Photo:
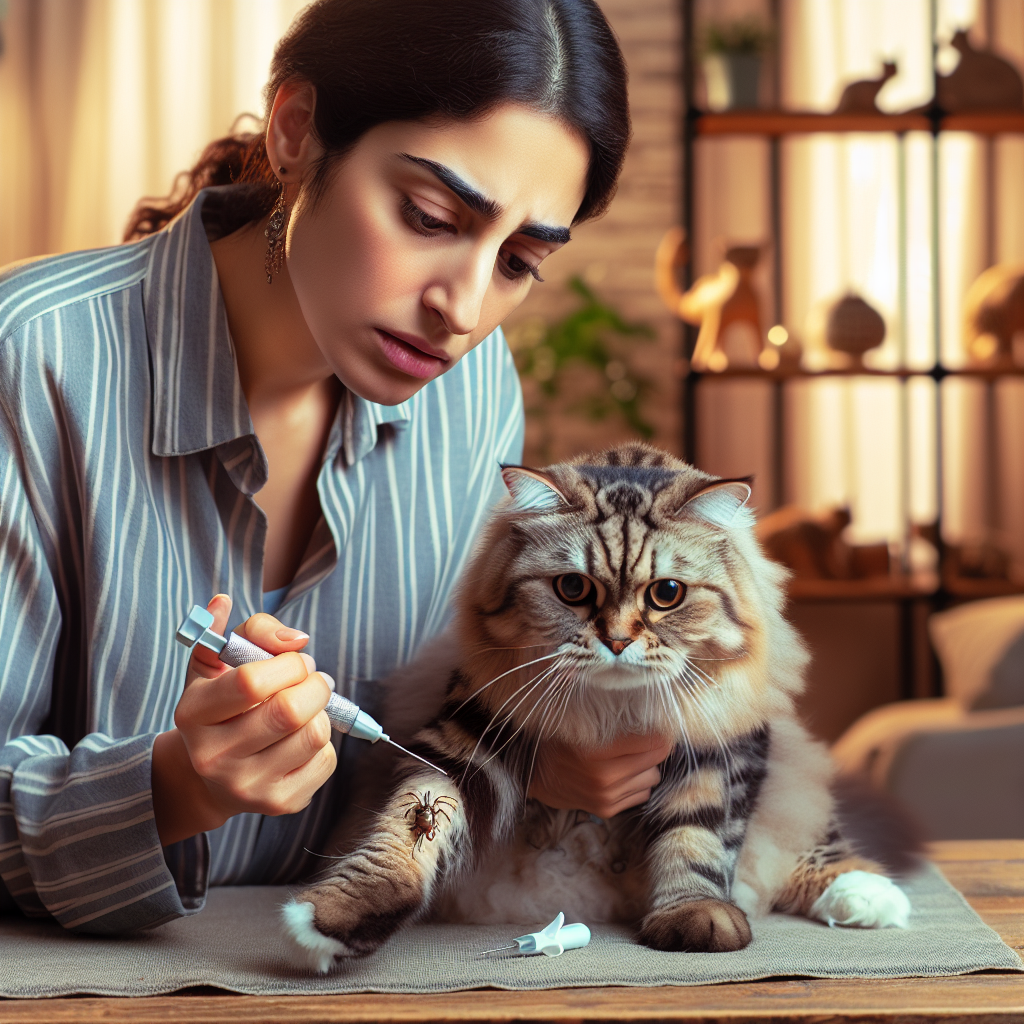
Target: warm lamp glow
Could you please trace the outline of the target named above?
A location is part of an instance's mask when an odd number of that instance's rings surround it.
[[[776,346],[780,347],[785,344],[789,337],[788,331],[781,325],[775,325],[768,330],[767,334],[767,338],[770,343]]]

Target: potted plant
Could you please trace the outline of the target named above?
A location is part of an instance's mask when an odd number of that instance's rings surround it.
[[[509,332],[508,339],[524,386],[527,420],[534,425],[536,455],[544,462],[551,461],[558,417],[582,417],[597,423],[618,415],[628,430],[648,440],[655,431],[642,412],[642,401],[653,389],[653,383],[633,368],[628,354],[632,341],[652,339],[656,334],[648,324],[627,322],[616,309],[600,299],[581,277],[573,276],[567,286],[580,301],[578,307],[554,323],[530,320]],[[584,370],[582,378],[571,379],[574,370]]]
[[[714,111],[757,108],[762,56],[772,43],[772,35],[756,17],[749,17],[730,23],[711,23],[705,31],[703,50],[703,62],[708,108]]]

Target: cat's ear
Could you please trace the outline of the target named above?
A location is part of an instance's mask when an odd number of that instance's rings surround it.
[[[739,510],[743,508],[752,493],[750,483],[752,478],[716,481],[708,485],[689,498],[678,512],[680,516],[692,514],[715,526],[726,527],[732,524]]]
[[[501,465],[502,476],[512,498],[514,508],[521,511],[534,512],[548,512],[569,511],[571,505],[552,478],[544,472],[521,466]]]

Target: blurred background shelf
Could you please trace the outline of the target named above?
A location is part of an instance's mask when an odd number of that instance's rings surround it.
[[[956,13],[941,1],[873,8],[848,0],[814,10],[797,0],[679,0],[682,26],[681,209],[689,256],[679,275],[682,289],[715,272],[727,246],[757,247],[760,257],[749,279],[758,293],[763,335],[771,324],[804,345],[801,362],[782,353],[773,371],[732,356],[723,372],[690,368],[699,328],[685,324],[681,363],[684,457],[711,472],[731,478],[753,473],[757,516],[785,507],[813,510],[845,504],[851,511],[850,543],[890,549],[889,574],[853,579],[792,578],[787,611],[814,653],[804,710],[818,735],[834,740],[860,715],[885,702],[942,696],[944,684],[926,631],[930,614],[963,602],[1023,593],[1024,475],[1020,468],[1024,422],[1024,367],[1018,350],[1014,365],[969,366],[961,335],[967,288],[982,270],[995,264],[1024,262],[1024,109],[944,113],[928,98],[937,94],[941,51],[956,30],[970,24],[970,44],[1024,67],[1020,15],[1001,0],[980,0]],[[761,23],[766,41],[759,87],[760,107],[709,112],[701,50],[708,26],[744,19]],[[817,350],[811,324],[819,303],[838,300],[846,291],[868,299],[886,322],[886,342],[861,367]],[[884,59],[899,67],[880,104],[906,112],[823,113],[851,81],[875,80]]]
[[[960,599],[976,599],[1024,594],[1024,585],[1008,580],[975,579],[967,577],[940,580],[938,573],[924,572],[845,580],[820,580],[793,578],[786,589],[792,601],[894,601],[945,596]]]
[[[939,580],[938,573],[899,574],[861,579],[839,580],[825,579],[821,580],[794,578],[789,582],[788,593],[791,600],[804,601],[836,601],[895,600],[930,597],[939,591]]]
[[[1008,378],[1024,378],[1024,367],[991,368],[971,367],[952,368],[937,364],[929,367],[905,367],[889,369],[878,369],[866,367],[808,369],[803,367],[780,367],[774,370],[764,370],[756,367],[734,366],[718,372],[704,372],[688,371],[688,375],[696,380],[701,378],[714,379],[744,378],[768,381],[783,381],[793,379],[822,379],[832,377],[896,378],[903,379],[918,377],[941,379],[956,377],[986,381]]]
[[[989,135],[1011,133],[1024,133],[1024,111],[992,111],[951,114],[901,113],[890,114],[880,113],[826,113],[773,110],[750,110],[716,113],[693,109],[689,115],[694,121],[696,134],[700,136],[733,135],[751,135],[773,137],[797,134],[865,132],[964,131]]]

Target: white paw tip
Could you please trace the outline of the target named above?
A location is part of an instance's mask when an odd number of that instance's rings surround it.
[[[860,927],[864,928],[907,927],[911,908],[909,900],[903,891],[886,876],[862,871],[852,871],[841,874],[833,881],[812,906],[810,916],[831,926]]]
[[[292,901],[282,907],[282,913],[286,932],[299,948],[305,964],[322,973],[327,973],[337,957],[346,955],[349,951],[344,944],[319,932],[313,922],[315,909],[313,903]]]

